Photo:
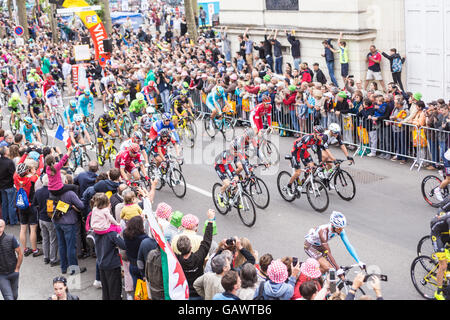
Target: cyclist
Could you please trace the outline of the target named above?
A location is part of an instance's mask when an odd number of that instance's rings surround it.
[[[34,134],[36,136],[36,140],[40,143],[42,144],[41,136],[37,127],[33,122],[33,118],[27,116],[24,120],[24,124],[21,129],[20,133],[24,136],[26,142],[32,143],[35,142]]]
[[[175,146],[176,153],[178,158],[180,155],[177,143],[174,139],[171,138],[171,134],[169,129],[165,128],[160,131],[158,136],[153,141],[150,147],[150,152],[154,159],[156,163],[158,169],[160,165],[166,159],[167,147],[170,143]]]
[[[177,143],[179,142],[179,138],[174,125],[172,121],[171,122],[172,117],[170,113],[166,113],[162,114],[161,120],[154,122],[151,128],[150,133],[150,140],[154,140],[158,135],[161,130],[165,128],[170,130],[168,131],[172,133],[173,133],[175,137],[175,139]]]
[[[143,109],[144,111],[147,106],[144,95],[141,93],[137,93],[136,95],[136,99],[131,102],[129,109],[130,115],[133,123],[137,123],[139,117],[142,117],[142,111]]]
[[[250,127],[244,130],[242,135],[233,139],[233,140],[230,144],[230,152],[234,157],[234,163],[236,167],[236,174],[239,175],[243,169],[248,177],[250,174],[249,168],[248,153],[250,142],[257,150],[257,142],[255,138],[255,133]]]
[[[88,142],[92,145],[93,145],[85,124],[83,122],[83,116],[80,114],[75,114],[73,118],[74,122],[69,126],[69,134],[71,141],[72,145],[81,144],[85,144],[84,138],[87,138]],[[86,149],[84,146],[84,150],[86,153]]]
[[[155,114],[156,111],[154,107],[147,107],[146,110],[146,114],[143,115],[140,120],[140,129],[143,134],[148,137],[150,136],[151,130],[153,123],[157,121],[158,120]]]
[[[292,189],[292,185],[295,180],[300,176],[301,172],[301,168],[300,159],[305,167],[307,166],[311,168],[315,166],[312,158],[308,151],[310,147],[317,155],[320,164],[322,161],[322,151],[321,153],[323,135],[325,130],[322,126],[316,125],[313,129],[313,134],[309,134],[297,139],[294,143],[294,145],[291,151],[292,158],[291,161],[291,165],[295,170],[295,171],[290,180],[287,187],[283,187],[283,191],[287,191],[291,195],[296,192]]]
[[[224,104],[228,106],[224,89],[220,86],[216,86],[208,95],[206,100],[206,104],[212,113],[211,112],[210,123],[210,128],[213,128],[213,121],[217,115],[218,113],[220,117],[222,114],[222,109],[219,103],[219,100],[223,100]]]
[[[8,78],[8,69],[4,68],[2,70],[1,68],[0,75],[0,84],[2,89],[5,89],[6,85],[6,82]]]
[[[56,85],[56,83],[53,78],[51,74],[48,74],[46,77],[46,78],[42,85],[42,90],[45,97],[47,91],[51,88]]]
[[[78,113],[77,106],[77,101],[73,99],[71,99],[68,106],[65,110],[63,114],[63,119],[65,127],[66,126],[71,124],[74,120],[74,115]]]
[[[185,112],[183,111],[186,110],[189,114],[190,116],[194,118],[193,110],[194,106],[194,105],[191,98],[189,97],[189,93],[187,89],[182,89],[184,90],[181,90],[179,95],[175,96],[171,101],[172,101],[173,108],[175,113],[178,118],[183,118]]]
[[[126,140],[121,144],[119,149],[119,153],[127,149],[134,143],[139,145],[141,152],[141,153],[147,166],[148,162],[148,157],[146,152],[145,151],[145,147],[143,138],[143,134],[139,131],[135,131],[134,133],[133,131],[131,138],[130,138]]]
[[[155,100],[160,93],[154,81],[149,81],[148,85],[144,86],[142,89],[140,93],[141,93],[144,95],[145,99],[146,102],[151,105],[155,105]]]
[[[341,127],[336,123],[330,123],[328,130],[326,130],[324,134],[322,143],[323,147],[322,152],[322,159],[324,162],[331,161],[336,161],[336,159],[331,152],[329,148],[329,144],[332,143],[333,139],[337,139],[336,140],[347,159],[348,160],[354,163],[354,159],[348,155],[348,151],[345,145],[342,140],[341,131]],[[327,168],[329,172],[332,170],[332,163],[326,163]]]
[[[39,85],[34,78],[30,78],[26,84],[25,89],[25,94],[27,98],[27,103],[29,104],[33,98],[34,99],[36,96],[36,94],[39,90],[40,92]]]
[[[444,200],[442,194],[444,189],[449,185],[450,181],[450,149],[448,149],[444,154],[443,160],[444,168],[444,173],[445,179],[441,182],[440,186],[436,187],[434,190],[434,194],[435,194],[438,201],[442,201]]]
[[[82,114],[85,118],[89,118],[90,114],[94,114],[94,104],[93,97],[89,89],[85,89],[81,95],[79,97],[77,103],[77,109],[78,113]],[[90,104],[90,113],[88,109],[88,108]]]
[[[234,162],[234,155],[228,150],[223,150],[215,159],[214,169],[222,182],[222,186],[217,200],[220,207],[225,207],[226,205],[224,199],[224,193],[230,185],[232,181],[237,182],[239,178],[234,169],[232,165]]]
[[[250,119],[252,127],[256,134],[261,135],[261,131],[264,127],[263,122],[263,118],[265,115],[267,122],[268,128],[272,129],[271,112],[272,108],[270,95],[263,94],[261,100],[262,98],[262,103],[256,105],[254,109],[250,112]]]
[[[41,91],[37,91],[36,96],[30,103],[28,107],[29,107],[29,112],[34,121],[37,122],[37,118],[39,118],[39,120],[42,126],[44,125],[44,112],[43,114],[44,104],[45,104],[42,98],[42,93]]]
[[[117,91],[114,95],[113,105],[115,110],[119,112],[122,115],[125,107],[128,108],[128,101],[127,101],[123,87],[119,87],[121,86],[117,87]]]
[[[128,181],[132,178],[135,180],[139,180],[140,178],[139,172],[137,166],[136,168],[135,161],[139,166],[143,174],[145,172],[145,168],[142,162],[141,157],[140,147],[136,144],[132,144],[129,148],[123,151],[118,154],[115,160],[115,167],[119,169],[121,174],[122,178]],[[149,180],[148,176],[144,176],[147,181]]]
[[[11,97],[8,101],[8,108],[11,113],[11,123],[14,123],[16,113],[20,112],[20,108],[19,108],[23,103],[21,99],[20,100],[20,95],[16,92],[14,92],[11,96]]]
[[[115,131],[109,128],[109,123],[113,122],[117,130],[117,134],[120,139],[121,137],[120,130],[117,119],[115,121],[116,115],[114,111],[110,110],[109,112],[101,115],[95,123],[95,127],[97,128],[97,138],[99,155],[101,155],[103,150],[103,146],[105,142],[103,139],[109,135],[114,137],[116,135]],[[100,156],[98,158],[100,166],[103,163]]]
[[[437,289],[434,296],[437,300],[445,300],[443,289],[443,282],[445,274],[448,264],[446,253],[446,247],[450,242],[450,199],[448,196],[445,201],[441,206],[441,212],[432,219],[430,223],[432,244],[434,251],[439,262],[438,270],[436,275],[436,279]]]
[[[102,93],[102,97],[104,108],[105,113],[106,111],[106,100],[108,96],[112,96],[113,94],[113,88],[116,84],[117,83],[115,78],[113,74],[105,70],[104,75],[100,81],[100,88]]]
[[[7,79],[5,81],[5,86],[12,94],[14,91],[14,87],[17,83],[16,79],[13,78],[15,77],[11,74],[10,73],[7,77]]]
[[[50,107],[56,108],[59,106],[59,102],[60,102],[62,103],[61,98],[61,94],[57,86],[55,85],[48,89],[45,94],[46,102],[45,109],[48,116],[50,115]]]
[[[342,271],[332,255],[328,242],[333,239],[337,235],[339,235],[350,255],[354,258],[361,268],[365,268],[365,264],[361,262],[355,250],[349,241],[346,233],[344,229],[346,227],[347,223],[345,216],[341,213],[336,211],[333,211],[330,217],[329,223],[310,229],[308,233],[305,237],[304,248],[306,254],[310,257],[318,261],[320,265],[320,269],[322,273],[326,273],[332,267],[336,269],[338,275],[343,273]]]
[[[36,69],[32,68],[33,69],[30,69],[29,75],[27,77],[27,82],[30,82],[32,78],[36,83],[41,84],[42,80],[42,78],[36,73]]]

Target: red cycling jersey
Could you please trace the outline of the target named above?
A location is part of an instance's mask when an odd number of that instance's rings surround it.
[[[130,173],[136,168],[135,163],[142,164],[141,154],[139,152],[135,157],[131,157],[128,150],[124,150],[117,155],[115,162],[115,167],[119,169],[124,168],[125,168],[125,171]]]
[[[253,111],[254,114],[253,117],[254,122],[258,130],[258,133],[262,128],[263,130],[263,116],[265,115],[267,120],[268,126],[271,127],[271,115],[272,105],[270,104],[260,103],[262,104],[257,105]]]

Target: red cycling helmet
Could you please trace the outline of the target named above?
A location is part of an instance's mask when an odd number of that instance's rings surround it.
[[[149,81],[148,85],[151,87],[155,87],[155,85],[156,85],[154,81]]]
[[[270,96],[266,95],[265,94],[262,98],[262,102],[266,104],[270,104],[271,102],[271,100]]]
[[[130,147],[129,146],[129,151],[135,153],[135,154],[139,153],[140,149],[139,145],[135,143],[132,143]]]

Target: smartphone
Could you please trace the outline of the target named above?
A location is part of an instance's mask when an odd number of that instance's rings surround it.
[[[297,257],[293,257],[293,263],[292,261],[293,266],[296,266],[298,263],[298,258]]]
[[[332,293],[336,292],[336,270],[332,268],[329,269],[330,288],[330,290],[331,294]]]
[[[354,78],[354,75],[349,75],[348,78]]]
[[[386,281],[384,282],[388,281],[388,279],[387,275],[370,274],[369,274],[365,276],[364,281],[364,282],[368,282],[366,281],[372,276],[377,276],[380,280],[381,281]]]

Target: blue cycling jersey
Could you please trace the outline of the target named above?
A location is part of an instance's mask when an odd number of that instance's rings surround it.
[[[24,124],[21,129],[21,134],[25,137],[26,141],[32,143],[35,141],[33,133],[38,132],[38,129],[36,125],[34,124],[32,124],[31,128],[28,129]]]
[[[163,129],[165,128],[170,130],[173,134],[177,143],[179,142],[179,137],[176,131],[175,130],[174,123],[173,125],[172,121],[168,124],[170,125],[164,125],[164,124],[163,120],[159,120],[155,122],[152,127],[158,133]]]
[[[215,106],[217,105],[220,99],[222,99],[226,104],[226,100],[225,95],[219,97],[217,94],[217,93],[214,89],[213,91],[209,93],[207,97],[207,101]]]
[[[94,103],[92,95],[90,95],[87,99],[86,96],[83,94],[79,96],[77,106],[78,112],[83,114],[86,118],[87,117],[89,116],[89,112],[88,108],[90,104],[91,107],[91,112],[93,115],[94,111]]]
[[[65,125],[67,125],[68,124],[67,119],[68,116],[71,122],[75,121],[73,119],[74,115],[78,113],[77,111],[78,111],[77,109],[73,110],[72,111],[69,105],[65,110],[63,114],[63,120]]]

